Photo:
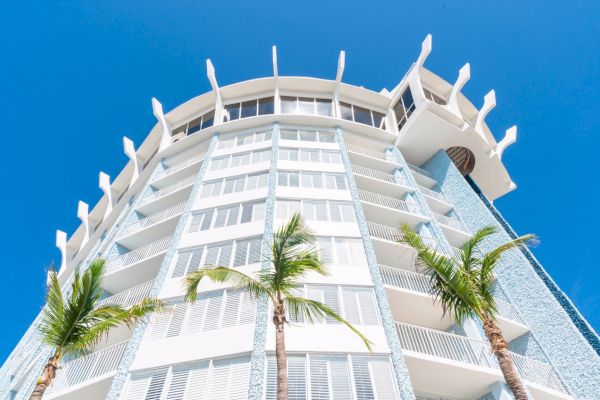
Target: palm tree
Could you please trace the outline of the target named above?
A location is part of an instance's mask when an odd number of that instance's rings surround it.
[[[52,348],[52,354],[44,368],[31,395],[29,400],[41,400],[46,390],[55,377],[61,361],[65,355],[83,355],[92,350],[109,332],[112,328],[122,325],[132,327],[135,323],[148,314],[162,309],[162,303],[158,300],[146,298],[139,303],[128,308],[113,304],[102,305],[98,303],[104,292],[102,285],[104,274],[105,261],[101,259],[93,260],[88,269],[82,274],[75,272],[70,294],[64,296],[56,273],[53,269],[49,273],[47,297],[46,305],[42,311],[42,317],[39,329],[43,337],[43,342]]]
[[[320,302],[295,295],[306,272],[315,272],[322,275],[329,275],[315,247],[315,238],[305,224],[300,214],[296,213],[275,233],[269,257],[273,267],[270,271],[259,272],[257,279],[235,269],[218,266],[210,266],[191,273],[185,278],[186,300],[192,302],[196,299],[198,285],[205,276],[215,282],[226,282],[236,289],[248,290],[255,298],[266,296],[273,305],[273,321],[276,331],[276,357],[278,374],[277,385],[277,400],[286,400],[288,395],[287,357],[286,358],[284,327],[288,322],[287,315],[293,320],[302,318],[311,324],[329,317],[341,322],[360,337],[368,349],[371,350],[371,343],[365,336],[328,306]]]
[[[522,382],[515,369],[506,341],[496,320],[498,312],[494,296],[495,283],[494,272],[504,252],[511,249],[524,246],[536,236],[530,234],[519,237],[500,246],[483,255],[478,254],[477,246],[485,239],[497,231],[492,227],[485,227],[478,231],[461,248],[459,260],[439,253],[435,250],[424,245],[419,235],[407,225],[402,226],[403,236],[401,240],[417,250],[417,266],[430,275],[432,286],[431,291],[437,301],[442,304],[444,316],[448,313],[454,316],[459,324],[467,318],[475,316],[482,321],[485,333],[498,362],[506,382],[516,400],[528,400],[527,393]]]

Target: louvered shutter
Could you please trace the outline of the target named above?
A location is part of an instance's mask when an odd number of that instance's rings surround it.
[[[336,400],[352,400],[352,392],[349,373],[348,364],[346,356],[331,356],[328,361],[329,365],[330,383],[331,384],[332,398]]]
[[[338,292],[338,288],[335,286],[308,286],[307,290],[309,299],[315,300],[323,303],[326,305],[339,315],[340,313],[340,306]],[[325,320],[326,323],[337,323],[339,322],[330,317],[326,317]]]
[[[288,356],[287,360],[288,378],[288,400],[304,400],[307,398],[306,383],[306,364],[304,356]],[[276,387],[276,378],[277,376],[275,367],[275,389]]]
[[[234,326],[238,324],[240,308],[240,303],[242,295],[241,291],[227,291],[225,295],[226,296],[222,322],[222,327],[230,326]]]
[[[260,262],[261,257],[261,253],[262,239],[260,238],[255,238],[250,241],[250,245],[247,264],[251,264]]]
[[[342,289],[344,312],[344,317],[349,323],[357,325],[362,323],[360,314],[358,300],[356,296],[356,292],[354,288],[350,288],[344,287]]]
[[[229,388],[227,399],[236,400],[243,400],[247,399],[248,393],[248,388],[250,373],[250,366],[248,358],[237,358],[239,359],[228,360],[230,371],[227,384]]]
[[[208,385],[209,361],[205,361],[197,364],[190,371],[186,388],[184,400],[195,400],[206,399],[206,392]]]
[[[374,296],[373,290],[369,288],[361,288],[357,290],[357,295],[359,302],[361,312],[362,320],[363,325],[378,325],[379,321],[377,309],[375,301]]]
[[[166,337],[172,337],[177,336],[180,334],[183,323],[188,307],[187,303],[180,303],[174,305],[168,329],[167,330]]]
[[[321,357],[317,356],[310,356],[310,375],[311,397],[312,400],[329,400],[329,389],[328,370],[327,361]]]
[[[160,339],[165,337],[167,330],[169,326],[173,310],[170,306],[165,312],[159,313],[154,315],[149,332],[149,340],[155,340]]]
[[[194,303],[190,305],[189,315],[187,319],[183,330],[185,334],[189,334],[196,333],[202,331],[202,328],[208,302],[204,295],[199,295],[197,299]]]
[[[183,400],[184,398],[186,387],[188,383],[189,373],[188,368],[178,367],[173,369],[166,398],[166,400]]]
[[[269,356],[266,361],[266,390],[265,388],[266,396],[266,400],[276,400],[277,394],[277,366],[275,357]],[[289,363],[289,357],[287,362]],[[288,365],[288,371],[289,369],[289,364]]]
[[[126,389],[125,394],[126,395],[121,397],[126,400],[141,400],[145,399],[146,394],[148,390],[152,376],[153,375],[147,374],[143,375],[131,376]]]
[[[254,296],[250,293],[245,291],[241,293],[240,309],[239,322],[240,325],[245,324],[254,323],[255,319],[256,307],[256,302]]]
[[[370,364],[376,393],[376,398],[379,400],[396,400],[398,397],[395,387],[390,364],[388,360],[381,357],[382,358],[371,358]]]
[[[211,292],[206,295],[207,307],[204,320],[203,327],[202,331],[217,329],[219,326],[222,304],[223,301],[222,292]]]
[[[204,247],[200,247],[200,248],[195,249],[192,251],[192,255],[191,260],[187,268],[185,273],[186,275],[194,271],[198,270],[201,262],[202,256],[204,251]]]
[[[352,365],[354,380],[355,389],[357,400],[371,400],[375,398],[373,388],[371,381],[370,373],[368,364],[366,358],[362,357],[352,357]]]
[[[159,400],[161,397],[167,373],[167,370],[162,370],[152,375],[146,396],[144,400]]]
[[[235,267],[240,266],[246,265],[247,254],[250,243],[250,241],[248,240],[238,240],[236,243],[236,248],[233,266]]]
[[[189,261],[191,256],[191,252],[188,251],[179,253],[177,259],[172,275],[173,278],[180,277],[181,277],[186,273],[187,265]]]

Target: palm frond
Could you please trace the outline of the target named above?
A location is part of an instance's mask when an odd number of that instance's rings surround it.
[[[345,325],[361,339],[369,351],[372,351],[372,347],[373,343],[363,334],[351,324],[326,305],[317,301],[300,297],[288,296],[283,299],[284,305],[291,317],[295,319],[302,318],[311,324],[313,324],[317,321],[321,321],[328,317],[332,318]]]
[[[217,266],[207,266],[191,273],[184,278],[185,299],[189,302],[194,302],[197,297],[197,290],[200,282],[205,276],[214,282],[230,284],[234,289],[243,289],[248,291],[258,298],[260,296],[264,294],[268,295],[274,301],[274,297],[269,287],[265,286],[258,280],[238,270],[232,268]]]

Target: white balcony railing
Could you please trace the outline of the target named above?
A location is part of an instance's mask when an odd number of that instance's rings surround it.
[[[57,371],[56,378],[46,392],[49,394],[56,392],[92,379],[97,378],[115,371],[120,361],[128,342],[124,342],[101,350],[66,363]]]
[[[98,307],[106,305],[118,305],[127,308],[132,306],[138,303],[148,296],[154,282],[155,281],[151,280],[140,285],[134,287],[101,300],[97,303]]]
[[[540,361],[515,353],[511,353],[511,357],[518,372],[522,379],[545,387],[548,387],[556,391],[567,394],[568,392],[551,366]]]
[[[409,203],[392,197],[381,195],[367,191],[359,190],[359,196],[360,200],[365,202],[370,203],[389,208],[401,211],[414,214],[423,214],[420,208],[417,204]]]
[[[425,187],[421,185],[419,185],[420,189],[422,193],[429,196],[445,202],[447,203],[447,201],[444,195],[440,192],[435,191],[431,189]]]
[[[427,177],[435,180],[435,179],[431,173],[431,172],[428,171],[409,163],[408,162],[408,166],[412,171]]]
[[[395,184],[405,185],[401,177],[393,175],[389,173],[373,169],[368,168],[358,165],[352,165],[353,173],[375,179],[381,181],[387,182]]]
[[[371,222],[367,222],[367,224],[370,236],[381,239],[393,242],[399,242],[403,237],[403,233],[399,229]]]
[[[396,326],[402,349],[408,351],[414,352],[486,368],[499,369],[496,358],[492,353],[488,343],[477,339],[457,335],[404,323],[396,322]],[[523,380],[564,393],[568,393],[550,365],[515,353],[511,353],[517,371]]]
[[[179,181],[156,191],[148,194],[142,199],[140,206],[151,202],[172,193],[189,186],[193,185],[197,177],[193,175]]]
[[[178,215],[182,213],[185,206],[186,202],[184,201],[157,213],[137,221],[125,227],[121,233],[120,237],[124,237],[128,235],[142,230],[166,220],[174,216]]]
[[[392,161],[388,160],[385,153],[379,151],[368,149],[364,147],[352,144],[347,143],[346,146],[348,150],[348,151],[359,154],[367,156],[373,158],[390,162]]]
[[[459,230],[463,232],[468,232],[468,230],[461,220],[460,222],[460,220],[444,215],[443,215],[434,211],[433,213],[435,218],[437,222],[448,227],[450,227]]]
[[[199,163],[204,159],[204,155],[199,155],[201,156],[196,156],[186,160],[180,163],[166,169],[156,174],[153,181],[156,181],[165,177],[171,175],[184,169],[192,165]]]
[[[432,286],[430,277],[424,274],[383,265],[379,265],[384,284],[395,287],[425,294],[430,294]],[[499,299],[495,299],[499,316],[523,324],[525,324],[514,307],[509,303]]]
[[[107,259],[105,273],[108,274],[124,268],[130,265],[149,258],[166,251],[171,240],[171,236],[167,236],[156,241],[150,243],[137,249],[108,260]]]

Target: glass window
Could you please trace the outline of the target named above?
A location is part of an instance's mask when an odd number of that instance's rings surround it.
[[[214,110],[202,116],[202,122],[201,129],[205,129],[205,128],[213,126],[214,122]]]
[[[323,116],[332,116],[332,101],[329,99],[316,99],[316,106],[317,114]]]
[[[355,105],[353,106],[354,110],[354,121],[357,122],[368,125],[373,125],[372,119],[371,116],[371,111],[365,108],[363,108]]]
[[[303,141],[317,141],[317,132],[315,131],[300,131],[300,140]]]
[[[297,105],[297,101],[296,97],[285,96],[281,96],[281,112],[285,114],[290,113],[295,113],[296,111]]]
[[[260,115],[273,114],[274,112],[274,97],[265,97],[267,98],[263,98],[259,99],[259,103],[258,114]]]
[[[314,98],[305,98],[301,97],[299,98],[298,99],[298,113],[303,114],[311,114],[309,115],[315,114]]]
[[[333,132],[319,132],[319,140],[320,142],[329,143],[334,143],[335,141],[335,137]]]
[[[385,129],[385,115],[381,113],[373,111],[372,113],[373,115],[373,126],[381,129]]]
[[[188,135],[192,134],[200,130],[201,129],[202,117],[200,117],[196,119],[189,122],[188,127]]]
[[[241,104],[237,103],[236,104],[232,104],[228,105],[225,106],[226,114],[228,116],[227,120],[230,121],[236,120],[240,118],[240,105]]]
[[[240,118],[252,117],[257,115],[257,100],[249,100],[251,101],[246,101],[241,103],[241,109]]]
[[[340,102],[339,104],[340,106],[341,118],[347,120],[353,121],[352,106],[353,105],[344,102]]]
[[[281,139],[286,140],[298,140],[298,133],[297,131],[287,130],[282,130],[280,131],[281,135]]]

